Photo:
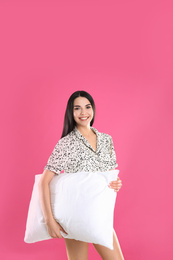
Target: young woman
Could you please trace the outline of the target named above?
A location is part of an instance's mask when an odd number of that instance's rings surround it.
[[[55,146],[53,151],[48,160],[39,183],[39,193],[42,210],[46,223],[48,232],[52,238],[63,238],[60,232],[60,230],[67,234],[67,232],[62,228],[60,224],[56,222],[53,216],[51,208],[50,199],[49,183],[54,176],[54,174],[59,174],[63,170],[67,173],[86,171],[90,172],[114,170],[118,165],[116,162],[116,156],[113,144],[112,137],[108,134],[102,133],[92,126],[95,118],[95,104],[93,99],[90,94],[84,91],[76,91],[69,98],[65,114],[63,130],[61,138]],[[73,239],[64,238],[67,252],[68,260],[88,260],[88,243],[86,242],[80,241]],[[93,243],[93,245],[103,260],[124,260],[124,259],[114,228],[113,230],[113,243],[114,249],[112,250],[106,247]],[[118,192],[122,185],[122,181],[118,177],[117,181],[111,182],[109,187]]]

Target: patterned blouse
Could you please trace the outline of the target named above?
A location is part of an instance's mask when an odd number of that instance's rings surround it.
[[[60,139],[54,148],[50,156],[44,169],[47,169],[57,174],[64,170],[64,173],[72,173],[81,171],[94,172],[99,171],[104,172],[118,167],[118,164],[116,162],[116,156],[113,143],[112,137],[108,134],[99,132],[96,128],[90,126],[91,129],[96,133],[97,137],[97,147],[96,152],[92,147],[88,141],[80,132],[75,125],[73,130],[68,134]]]

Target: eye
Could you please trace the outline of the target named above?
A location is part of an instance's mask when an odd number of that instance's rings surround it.
[[[74,110],[78,110],[80,108],[77,107],[75,108],[74,109]],[[85,107],[88,109],[89,109],[92,107],[90,106]]]

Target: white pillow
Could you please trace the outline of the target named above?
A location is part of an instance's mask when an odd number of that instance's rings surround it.
[[[91,243],[99,244],[109,248],[109,249],[113,250],[113,221],[114,209],[117,193],[113,189],[108,187],[108,184],[112,181],[117,180],[119,169],[102,172],[87,172],[83,171],[74,173],[63,173],[54,176],[49,185],[50,189],[51,205],[54,217],[59,224],[60,224],[69,235],[60,230],[61,235],[65,238],[73,239]],[[28,212],[24,241],[27,243],[33,243],[39,241],[50,239],[52,238],[49,234],[44,219],[39,198],[38,183],[42,174],[35,175],[35,180]]]

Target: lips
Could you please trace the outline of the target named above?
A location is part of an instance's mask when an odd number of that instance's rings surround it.
[[[90,117],[80,117],[79,119],[84,121],[85,120],[86,120]]]

